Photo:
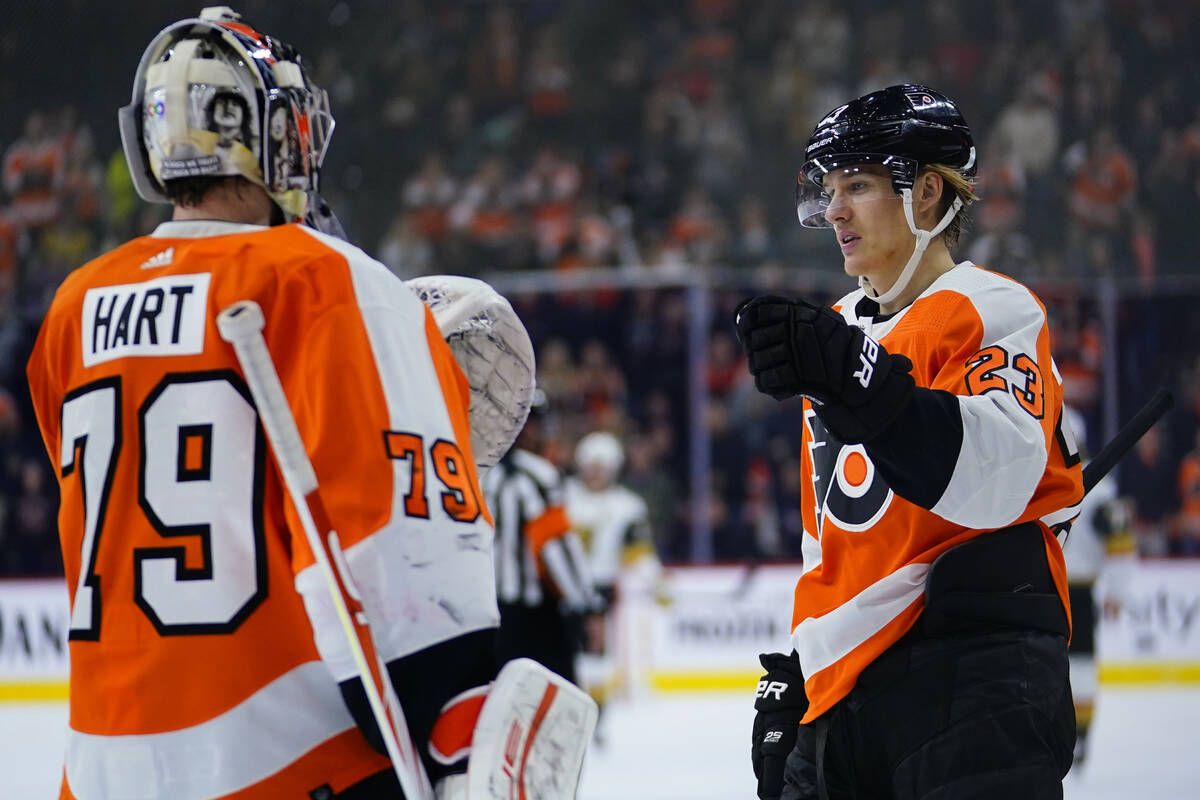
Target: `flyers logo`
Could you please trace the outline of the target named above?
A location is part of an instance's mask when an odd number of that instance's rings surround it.
[[[829,432],[813,410],[808,409],[805,415],[812,439],[809,445],[813,466],[813,487],[815,492],[818,535],[822,532],[826,519],[845,531],[861,531],[870,528],[881,518],[890,506],[894,493],[878,473],[862,445],[845,445]]]

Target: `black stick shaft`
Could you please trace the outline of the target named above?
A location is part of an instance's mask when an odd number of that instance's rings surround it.
[[[1162,416],[1172,405],[1173,397],[1170,391],[1161,387],[1155,394],[1116,435],[1112,440],[1107,443],[1085,467],[1083,471],[1083,486],[1086,495],[1116,464],[1132,447]]]

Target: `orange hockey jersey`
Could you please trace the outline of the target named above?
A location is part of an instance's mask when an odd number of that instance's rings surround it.
[[[377,651],[388,661],[498,622],[490,548],[492,529],[477,482],[467,420],[468,387],[426,308],[397,278],[354,246],[294,224],[270,228],[211,221],[172,221],[73,272],[58,290],[27,368],[38,420],[61,485],[59,529],[70,596],[70,717],[62,797],[299,798],[326,784],[335,792],[389,765],[357,730],[336,685],[356,674],[349,648],[275,464],[231,346],[219,337],[214,321],[219,311],[240,299],[256,299],[266,316],[265,337],[369,617]]]
[[[965,262],[941,276],[907,308],[887,317],[872,316],[877,309],[860,290],[845,297],[834,307],[889,351],[910,357],[917,386],[950,393],[961,418],[961,437],[947,430],[944,438],[957,448],[948,453],[948,479],[935,487],[932,501],[918,505],[900,496],[885,481],[863,445],[845,445],[830,436],[808,401],[804,402],[802,513],[804,570],[795,590],[792,643],[799,655],[810,703],[804,722],[814,720],[850,691],[863,669],[910,629],[922,611],[925,580],[933,560],[947,549],[984,532],[1023,522],[1040,521],[1049,565],[1064,608],[1068,608],[1062,551],[1052,529],[1076,516],[1082,495],[1081,470],[1072,432],[1063,420],[1061,383],[1052,360],[1045,307],[1024,285]],[[945,447],[935,431],[921,431],[928,448]],[[911,474],[905,478],[918,485],[925,477]]]

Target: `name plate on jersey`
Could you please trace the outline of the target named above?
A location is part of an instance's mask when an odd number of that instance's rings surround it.
[[[200,354],[203,350],[206,321],[207,298],[211,274],[199,274],[167,276],[138,283],[92,288],[85,293],[82,312],[82,356],[84,365],[88,367],[122,357],[166,356]]]

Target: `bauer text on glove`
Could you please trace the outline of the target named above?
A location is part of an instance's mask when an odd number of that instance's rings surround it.
[[[790,655],[779,653],[760,654],[760,662],[767,672],[758,683],[755,695],[756,714],[752,734],[752,766],[758,782],[757,795],[764,800],[775,800],[782,793],[784,768],[787,757],[796,743],[800,721],[809,706],[804,687],[804,679],[797,655],[794,650]]]

